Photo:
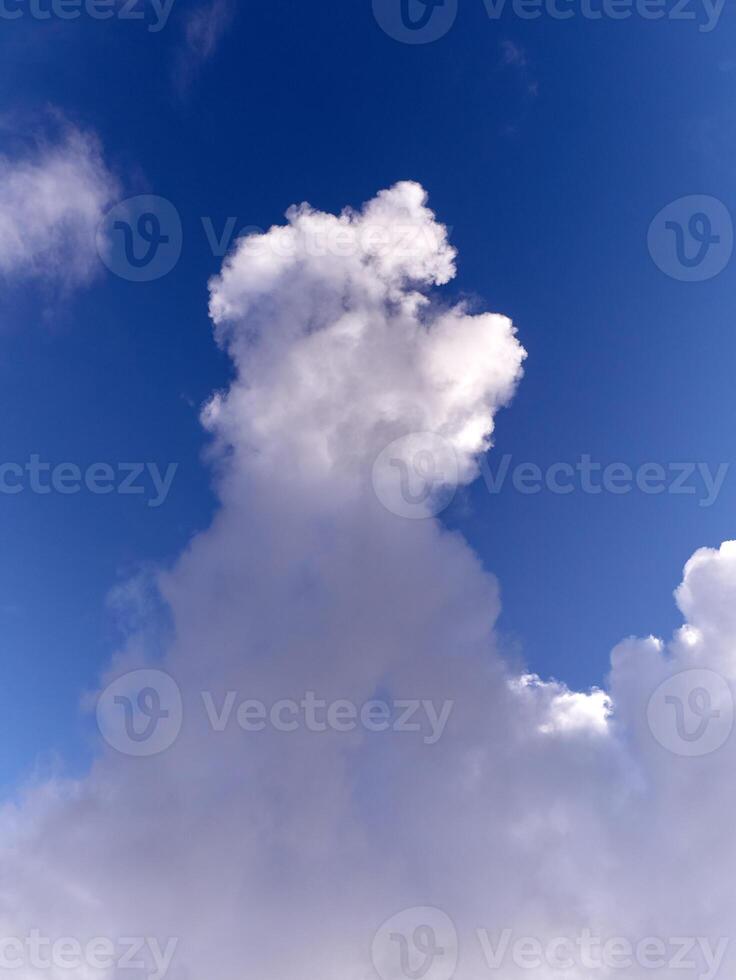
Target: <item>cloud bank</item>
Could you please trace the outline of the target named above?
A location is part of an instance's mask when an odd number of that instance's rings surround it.
[[[68,126],[62,136],[54,142],[40,144],[33,153],[11,158],[0,155],[0,274],[7,279],[45,279],[70,287],[86,283],[93,275],[98,261],[95,243],[95,231],[105,211],[113,201],[118,189],[116,180],[106,168],[97,138]]]
[[[85,779],[34,784],[0,817],[0,936],[25,937],[35,928],[49,936],[178,939],[167,973],[172,980],[262,978],[477,980],[531,975],[518,940],[531,937],[541,951],[534,977],[669,976],[676,956],[694,963],[687,976],[727,976],[735,960],[726,939],[734,921],[731,771],[735,744],[727,729],[734,672],[736,543],[696,553],[675,596],[686,622],[668,645],[653,638],[627,640],[614,651],[607,691],[578,692],[514,669],[499,650],[493,627],[500,610],[497,586],[464,540],[433,519],[403,520],[378,501],[371,479],[375,460],[389,444],[426,430],[436,434],[455,456],[459,482],[475,478],[478,456],[491,445],[495,412],[510,400],[521,375],[524,352],[508,319],[441,302],[432,290],[453,278],[456,257],[417,184],[401,182],[357,211],[328,216],[303,205],[288,212],[288,224],[240,241],[209,288],[216,336],[232,357],[235,377],[204,411],[221,504],[216,518],[157,583],[170,617],[162,632],[153,617],[126,617],[136,625],[102,684],[151,665],[150,649],[163,642],[162,666],[181,692],[181,718],[171,745],[154,756],[131,756],[101,742],[97,762]],[[408,726],[348,725],[346,705],[422,704]],[[311,698],[344,706],[319,730],[292,711]],[[452,704],[439,738],[427,740],[429,710]],[[119,965],[78,969],[80,978],[132,975]],[[706,753],[691,739],[705,719],[714,724]],[[627,947],[600,949],[610,938],[632,946],[633,964],[622,969]],[[274,710],[287,727],[263,721],[254,702]],[[154,976],[153,955],[146,946],[137,973]],[[143,700],[133,721],[141,732],[153,702]],[[678,703],[685,713],[680,727],[670,724]]]

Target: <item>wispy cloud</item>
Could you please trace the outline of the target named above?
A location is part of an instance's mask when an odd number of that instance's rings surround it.
[[[527,95],[533,98],[538,94],[538,84],[533,75],[528,54],[522,46],[515,42],[505,38],[500,45],[500,55],[499,64],[501,68],[508,68],[517,70],[524,86]]]
[[[526,67],[528,65],[526,54],[522,48],[517,44],[509,40],[503,40],[501,43],[501,63],[506,66]]]
[[[173,76],[174,86],[180,96],[185,95],[205,63],[213,57],[226,31],[232,22],[235,12],[233,0],[209,0],[187,12],[184,21],[184,37],[177,53]]]
[[[52,281],[65,289],[83,283],[91,278],[98,264],[95,240],[96,229],[106,209],[117,194],[118,184],[104,162],[100,143],[94,135],[67,125],[55,140],[39,139],[18,153],[0,156],[0,274],[7,279],[41,279]]]

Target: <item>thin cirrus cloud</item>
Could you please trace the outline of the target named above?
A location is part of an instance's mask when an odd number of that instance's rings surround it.
[[[85,779],[34,784],[0,815],[0,931],[7,936],[131,937],[179,938],[167,977],[367,979],[401,977],[373,941],[377,929],[401,908],[440,907],[458,932],[458,980],[530,976],[498,945],[505,930],[546,943],[583,934],[628,939],[702,937],[689,951],[710,980],[715,962],[729,976],[736,961],[722,943],[734,920],[733,739],[701,758],[685,758],[654,737],[668,704],[648,708],[653,692],[682,670],[710,671],[734,681],[736,543],[695,554],[675,598],[687,622],[668,645],[653,638],[627,640],[614,651],[608,689],[580,693],[517,670],[505,660],[494,629],[500,609],[497,585],[465,541],[433,519],[403,520],[381,505],[371,487],[372,466],[385,445],[429,429],[452,447],[461,484],[475,478],[478,455],[492,444],[494,419],[521,381],[524,351],[508,318],[434,300],[432,290],[454,278],[456,257],[420,186],[406,181],[380,194],[360,210],[330,216],[303,205],[289,210],[287,224],[241,240],[210,284],[210,308],[218,341],[233,359],[234,379],[203,411],[218,472],[219,513],[157,584],[171,614],[163,666],[182,692],[183,722],[178,738],[161,754],[139,759],[104,745]],[[202,691],[219,713],[229,698],[300,701],[309,690],[322,700],[418,699],[455,705],[433,745],[412,731],[245,731],[222,713],[219,732],[208,718]],[[148,665],[145,655],[157,623],[135,623],[102,683]],[[667,975],[639,961],[621,975],[638,978]],[[574,962],[564,973],[575,980],[591,976],[589,964]],[[500,959],[489,973],[488,942]]]
[[[57,139],[39,141],[32,149],[13,156],[0,156],[0,273],[9,281],[33,279],[49,281],[67,289],[89,282],[99,267],[94,237],[100,220],[118,193],[118,183],[105,164],[99,142],[95,136],[67,125]]]
[[[533,73],[528,54],[522,46],[508,39],[504,39],[500,45],[500,52],[499,67],[506,69],[511,69],[516,71],[528,99],[534,99],[539,93],[539,87]]]
[[[184,37],[180,44],[174,63],[173,80],[174,88],[180,97],[185,96],[205,63],[213,57],[226,31],[234,18],[235,10],[233,0],[208,0],[188,11],[183,20]]]

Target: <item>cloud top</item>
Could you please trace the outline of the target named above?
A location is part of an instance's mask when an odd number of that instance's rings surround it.
[[[431,298],[430,288],[448,283],[455,275],[455,251],[447,241],[447,232],[427,206],[427,197],[421,185],[406,181],[380,193],[359,211],[347,209],[335,216],[301,205],[287,211],[287,225],[242,239],[210,285],[210,309],[220,342],[231,352],[240,374],[226,396],[215,397],[206,413],[207,424],[233,445],[245,445],[273,469],[286,458],[306,477],[317,479],[360,472],[392,441],[415,432],[433,432],[442,438],[456,455],[460,482],[467,482],[477,474],[475,458],[490,446],[495,411],[510,400],[520,376],[525,353],[508,318],[493,314],[473,315],[462,302],[448,307]]]

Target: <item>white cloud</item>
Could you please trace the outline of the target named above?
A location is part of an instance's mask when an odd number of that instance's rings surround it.
[[[51,280],[66,288],[89,281],[98,264],[94,234],[98,224],[117,192],[116,181],[105,166],[97,140],[93,136],[68,127],[62,138],[53,143],[42,143],[33,153],[14,158],[0,157],[0,273],[7,278],[29,278]]]
[[[607,734],[608,724],[612,711],[612,702],[605,692],[595,688],[587,693],[570,691],[563,685],[556,682],[544,682],[535,674],[526,674],[512,679],[511,688],[522,696],[526,690],[533,692],[536,711],[547,701],[547,710],[541,717],[538,730],[545,734],[563,734],[567,732],[581,732],[586,731],[597,734]]]
[[[225,398],[218,396],[208,407],[206,423],[240,453],[256,453],[261,470],[289,467],[309,486],[329,480],[333,493],[350,481],[364,487],[366,469],[389,442],[410,432],[431,431],[442,437],[457,455],[461,483],[477,476],[476,456],[490,445],[494,412],[512,397],[525,354],[508,319],[494,314],[470,315],[463,306],[435,307],[420,289],[449,281],[454,274],[454,252],[426,204],[423,188],[406,181],[380,194],[359,213],[347,211],[336,217],[302,206],[288,211],[289,225],[243,239],[211,285],[211,312],[221,343],[226,346],[242,373]]]
[[[711,694],[717,740],[729,716],[728,687],[736,678],[732,647],[736,544],[699,552],[687,566],[677,599],[690,624],[667,645],[655,639],[628,640],[614,651],[609,690],[581,693],[513,671],[498,650],[493,628],[499,609],[496,584],[464,541],[432,520],[404,521],[383,508],[373,495],[369,470],[383,446],[418,427],[434,429],[452,444],[466,481],[492,433],[492,414],[514,392],[523,354],[508,319],[436,303],[427,290],[452,278],[454,255],[415,184],[400,184],[357,213],[333,217],[301,208],[290,213],[288,227],[241,242],[211,286],[211,312],[237,370],[232,384],[206,410],[219,471],[220,513],[159,583],[171,613],[172,632],[163,666],[180,685],[185,713],[180,736],[165,753],[141,759],[104,750],[86,779],[38,785],[0,817],[0,935],[24,935],[35,926],[51,936],[180,937],[169,978],[366,980],[374,974],[369,952],[376,929],[403,907],[438,906],[451,916],[460,936],[457,978],[475,980],[490,976],[477,929],[550,940],[590,931],[601,938],[704,937],[714,944],[732,931],[734,852],[732,825],[734,738],[700,757],[684,757],[661,685],[685,670],[722,678]],[[221,706],[229,693],[270,704],[310,692],[327,701],[389,698],[455,702],[445,733],[431,746],[415,732],[243,731],[234,721],[212,732],[200,692]],[[144,665],[150,638],[145,628],[131,635],[107,678]],[[626,970],[602,969],[593,975],[635,978],[670,975],[638,963]],[[404,221],[416,231],[413,254],[396,254],[395,230]],[[530,975],[510,958],[494,974],[501,980]],[[373,224],[391,229],[388,247],[365,235]],[[324,242],[332,229],[344,232],[341,255]],[[581,980],[592,972],[577,963],[564,974]],[[550,980],[556,972],[545,963],[534,975]],[[733,970],[735,953],[728,949],[722,976]],[[711,947],[698,951],[699,975]]]

